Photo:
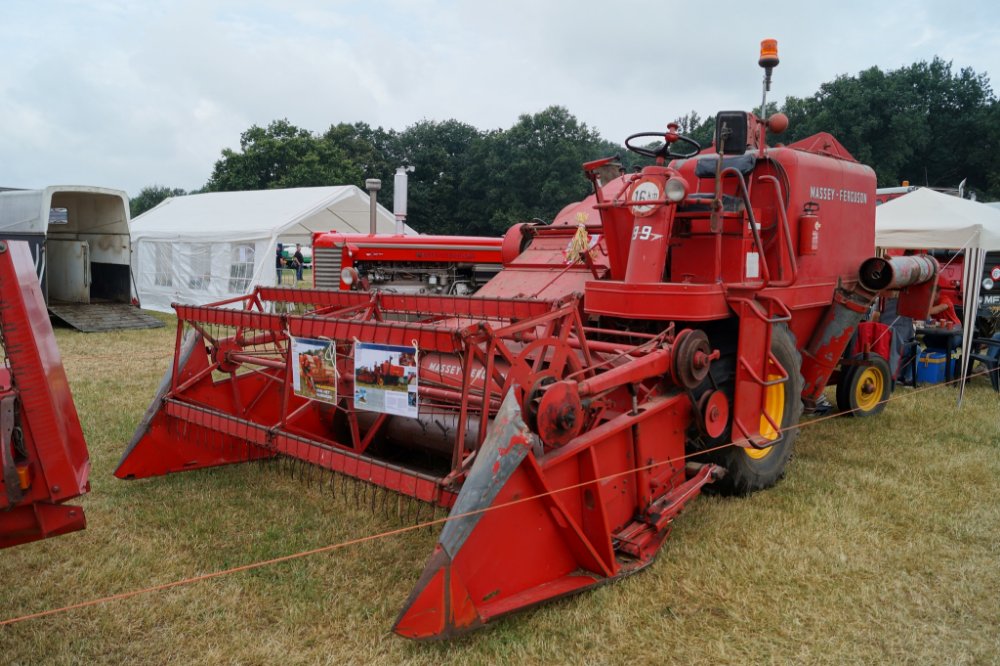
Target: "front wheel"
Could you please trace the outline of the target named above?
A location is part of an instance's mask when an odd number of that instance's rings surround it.
[[[769,386],[764,389],[764,410],[770,418],[760,415],[760,433],[772,443],[764,448],[730,446],[713,452],[714,461],[726,469],[727,475],[714,485],[722,492],[730,494],[747,494],[773,486],[783,477],[792,453],[793,444],[798,434],[798,425],[803,409],[801,398],[803,383],[801,372],[801,356],[796,348],[793,333],[782,323],[773,328],[771,350],[789,378],[784,382]],[[773,367],[773,360],[766,377],[769,381],[782,378],[781,370]],[[771,422],[779,424],[780,430],[775,429]]]
[[[849,366],[843,370],[837,384],[836,397],[838,408],[848,416],[864,417],[877,415],[883,411],[891,392],[891,377],[888,363],[880,356],[872,356],[866,365]]]

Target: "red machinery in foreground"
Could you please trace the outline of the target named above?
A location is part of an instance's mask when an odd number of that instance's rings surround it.
[[[82,529],[86,523],[83,508],[65,503],[89,491],[89,456],[27,243],[0,241],[0,346],[5,363],[0,369],[0,549]]]
[[[801,414],[839,374],[856,396],[876,405],[885,397],[863,372],[837,373],[853,331],[879,290],[925,283],[936,275],[936,262],[924,257],[866,260],[874,249],[874,172],[856,161],[827,133],[777,149],[766,146],[765,133],[784,129],[782,115],[764,121],[746,112],[718,113],[715,146],[708,151],[675,130],[634,135],[625,144],[656,162],[639,173],[602,180],[610,159],[584,165],[595,194],[563,210],[552,225],[518,224],[503,238],[503,269],[473,296],[260,288],[241,300],[202,307],[179,305],[176,360],[115,473],[122,478],[135,478],[274,456],[288,456],[452,510],[437,546],[394,628],[412,639],[450,637],[509,613],[635,572],[651,563],[679,511],[709,483],[736,494],[767,488],[784,476]],[[366,411],[373,392],[354,374],[370,349],[413,349],[416,373],[411,414]],[[294,392],[295,345],[323,343],[338,372],[338,391],[332,401],[310,400]],[[929,289],[910,287],[899,308],[911,299],[926,312]],[[660,146],[635,145],[656,138]]]

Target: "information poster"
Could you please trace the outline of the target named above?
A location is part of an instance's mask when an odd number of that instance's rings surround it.
[[[356,342],[354,347],[355,391],[354,401],[356,408],[395,415],[414,417],[418,416],[418,383],[417,350],[413,347],[381,345]]]
[[[307,398],[336,404],[337,397],[336,348],[332,341],[291,337],[291,346],[293,385],[294,394]]]

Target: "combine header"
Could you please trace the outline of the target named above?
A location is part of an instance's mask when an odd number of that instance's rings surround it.
[[[704,149],[676,129],[630,136],[625,145],[655,162],[636,174],[605,177],[612,159],[583,165],[595,193],[561,212],[552,225],[524,224],[510,228],[502,244],[503,269],[472,296],[262,288],[241,299],[204,307],[178,305],[177,358],[115,473],[121,478],[135,478],[273,456],[294,458],[452,510],[435,551],[394,627],[403,637],[450,637],[509,613],[635,572],[653,561],[676,515],[710,482],[723,491],[745,493],[772,486],[784,475],[801,415],[839,375],[872,405],[885,399],[859,372],[839,373],[842,355],[865,311],[880,289],[905,287],[935,277],[936,263],[927,258],[868,259],[874,248],[875,175],[825,133],[785,147],[768,148],[764,135],[785,129],[781,114],[764,120],[745,112],[721,112],[712,149]],[[906,296],[926,310],[927,291]],[[776,52],[761,64],[777,65]]]
[[[69,388],[27,243],[20,241],[0,241],[0,345],[4,363],[0,370],[0,527],[0,549],[82,529],[86,523],[82,508],[64,503],[89,491],[89,459],[81,428]]]

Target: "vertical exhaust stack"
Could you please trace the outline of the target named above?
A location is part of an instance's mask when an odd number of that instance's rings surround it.
[[[394,211],[396,223],[396,235],[403,235],[405,222],[407,214],[408,182],[408,174],[415,171],[415,167],[411,166],[401,166],[397,168],[394,177]]]
[[[377,179],[366,179],[365,185],[370,197],[370,234],[375,235],[377,232],[377,194],[381,187],[381,180]]]

